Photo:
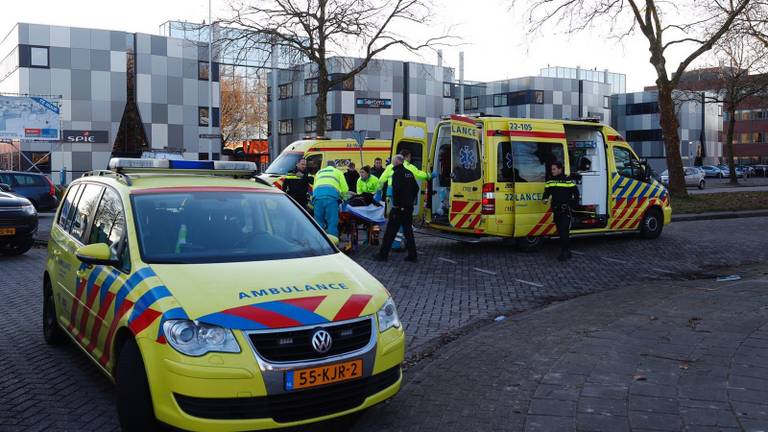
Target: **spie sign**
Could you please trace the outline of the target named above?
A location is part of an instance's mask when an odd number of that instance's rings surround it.
[[[91,144],[98,143],[108,143],[108,131],[73,130],[64,130],[63,133],[64,141],[71,143],[87,143]]]

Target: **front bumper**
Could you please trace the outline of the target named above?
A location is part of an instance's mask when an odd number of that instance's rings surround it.
[[[241,348],[241,353],[210,353],[200,357],[189,357],[180,354],[168,345],[159,343],[152,339],[142,338],[138,339],[148,377],[156,417],[163,423],[186,430],[199,431],[236,431],[269,429],[305,424],[341,416],[373,406],[395,395],[400,388],[401,380],[400,366],[404,357],[404,331],[393,328],[378,334],[375,346],[370,351],[354,357],[363,359],[364,373],[363,378],[308,389],[289,392],[281,388],[285,370],[298,369],[291,366],[265,367],[263,360],[259,359],[244,333],[237,331],[235,336]],[[331,364],[340,361],[332,358],[318,363]]]
[[[30,215],[20,211],[9,211],[0,209],[0,228],[15,228],[15,235],[0,235],[0,243],[9,243],[29,240],[33,238],[38,228],[38,218],[36,214]]]

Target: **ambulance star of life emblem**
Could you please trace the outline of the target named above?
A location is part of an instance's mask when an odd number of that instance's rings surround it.
[[[468,169],[472,169],[476,166],[477,160],[475,153],[468,145],[464,145],[461,149],[459,153],[459,160],[463,168]]]

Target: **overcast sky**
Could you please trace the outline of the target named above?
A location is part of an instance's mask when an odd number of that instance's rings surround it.
[[[471,2],[455,0],[435,0],[437,5],[435,29],[454,24],[454,33],[462,38],[463,46],[444,49],[444,60],[447,66],[458,67],[459,50],[465,51],[465,76],[467,80],[486,81],[538,74],[540,68],[550,65],[604,69],[627,74],[627,91],[641,90],[643,86],[654,84],[655,74],[648,61],[649,55],[644,37],[637,35],[618,42],[608,37],[607,31],[594,30],[573,36],[566,36],[552,28],[543,29],[540,35],[533,37],[527,35],[524,24],[524,8],[512,10],[508,8],[509,0],[475,0]],[[133,0],[129,1],[73,0],[60,1],[48,0],[5,0],[0,18],[0,31],[3,38],[16,22],[24,22],[119,30],[157,34],[159,25],[168,20],[185,20],[199,22],[208,18],[208,4],[206,0]],[[436,62],[436,54],[426,52],[418,59],[407,53],[392,51],[381,56],[385,58],[408,58],[432,63]],[[214,18],[226,16],[228,8],[225,0],[213,0]],[[667,63],[677,65],[674,58]]]

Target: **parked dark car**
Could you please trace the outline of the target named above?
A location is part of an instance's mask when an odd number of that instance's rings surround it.
[[[0,254],[7,255],[19,255],[25,253],[32,247],[34,240],[34,236],[38,227],[38,217],[37,212],[29,200],[10,192],[10,187],[4,184],[0,184]]]
[[[5,171],[0,171],[0,182],[9,185],[13,190],[15,194],[25,197],[31,202],[38,211],[42,211],[55,210],[58,205],[58,200],[55,187],[53,183],[48,177],[43,174],[27,172]]]

